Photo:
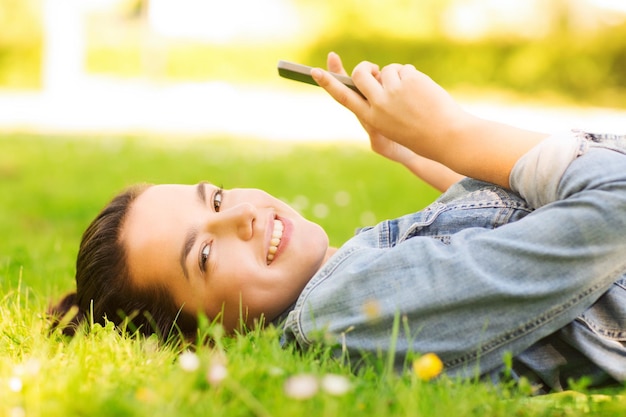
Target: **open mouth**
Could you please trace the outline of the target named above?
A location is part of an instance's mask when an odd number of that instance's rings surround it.
[[[274,259],[276,253],[280,245],[281,241],[283,235],[284,227],[283,223],[278,219],[274,219],[273,225],[273,229],[272,233],[269,247],[266,261],[269,266]]]

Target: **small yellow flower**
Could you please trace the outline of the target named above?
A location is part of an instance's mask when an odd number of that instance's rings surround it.
[[[135,398],[139,401],[145,403],[154,403],[157,398],[157,396],[153,391],[148,388],[144,387],[140,387],[136,390],[135,394]]]
[[[378,301],[374,299],[370,299],[365,302],[362,307],[364,313],[368,320],[373,321],[379,320],[381,315],[381,307]]]
[[[443,364],[440,358],[436,354],[432,353],[427,353],[418,358],[413,361],[413,370],[417,377],[422,380],[428,381],[438,376],[443,370]]]

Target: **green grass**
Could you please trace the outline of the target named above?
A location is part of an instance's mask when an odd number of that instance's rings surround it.
[[[383,357],[357,370],[333,357],[322,346],[315,352],[298,352],[278,346],[279,330],[272,328],[234,337],[223,337],[216,326],[203,323],[200,333],[215,340],[212,346],[202,345],[195,350],[201,366],[192,371],[181,368],[178,354],[194,346],[160,346],[154,339],[140,340],[118,334],[109,327],[98,327],[71,340],[48,334],[44,313],[48,303],[73,287],[74,258],[82,231],[105,202],[125,186],[138,182],[172,182],[193,183],[205,179],[229,187],[256,186],[299,206],[304,214],[322,224],[329,232],[332,244],[339,245],[362,225],[361,220],[377,221],[423,207],[438,194],[400,168],[353,144],[322,144],[312,145],[249,141],[240,138],[180,140],[153,137],[135,138],[111,137],[72,138],[5,135],[0,138],[0,368],[0,416],[122,415],[133,416],[290,416],[307,415],[324,416],[353,415],[376,416],[574,416],[586,411],[598,415],[621,415],[626,409],[621,396],[549,396],[538,399],[527,398],[527,388],[510,385],[496,387],[474,381],[457,381],[445,378],[427,384],[408,372],[400,375],[386,372]],[[350,382],[350,391],[340,396],[321,390],[311,398],[297,401],[283,389],[291,377],[304,374],[320,379],[329,374],[343,375]],[[228,375],[218,383],[211,383],[206,373],[217,364],[225,365]]]

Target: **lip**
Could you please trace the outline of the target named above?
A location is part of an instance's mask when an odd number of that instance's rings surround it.
[[[280,241],[273,259],[269,266],[271,266],[281,255],[285,249],[288,245],[293,228],[293,225],[289,219],[277,215],[271,217],[267,227],[266,238],[266,247],[265,251],[266,259],[268,253],[270,244],[271,236],[273,229],[273,223],[276,219],[282,222],[283,226],[283,234]]]

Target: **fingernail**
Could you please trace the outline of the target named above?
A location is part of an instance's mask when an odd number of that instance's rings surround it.
[[[311,70],[311,74],[312,78],[316,81],[320,80],[322,77],[322,70],[318,68],[312,68]]]

